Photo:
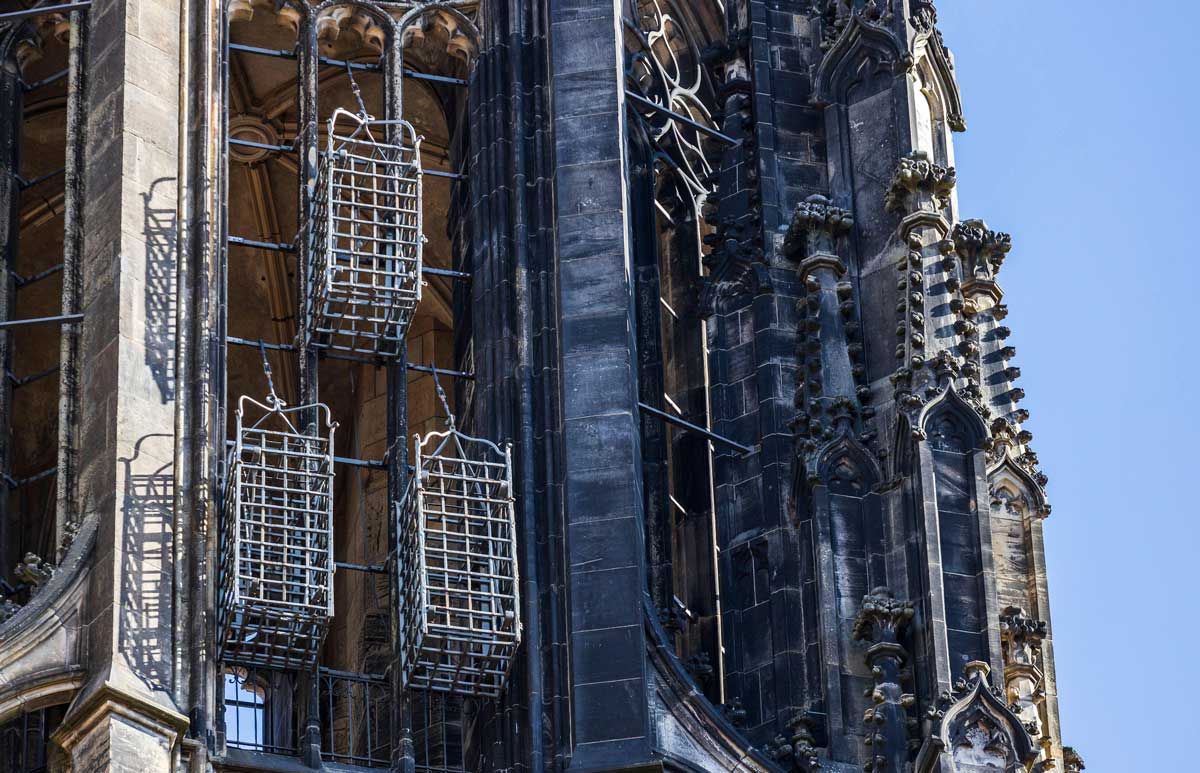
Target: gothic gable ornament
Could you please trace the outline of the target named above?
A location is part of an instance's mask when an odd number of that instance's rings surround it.
[[[966,676],[955,684],[953,692],[944,692],[937,704],[928,710],[926,736],[917,758],[914,770],[919,773],[1041,773],[1043,764],[1035,764],[1039,751],[1020,719],[1003,700],[1000,691],[989,684],[989,665],[979,661],[972,661],[966,665]]]
[[[872,61],[894,74],[908,70],[912,64],[912,56],[905,50],[889,27],[891,15],[885,4],[870,2],[855,10],[843,9],[826,20],[826,35],[832,32],[837,36],[816,70],[812,103],[820,108],[841,102],[865,61]]]

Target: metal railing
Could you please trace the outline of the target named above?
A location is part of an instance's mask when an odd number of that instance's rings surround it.
[[[46,773],[49,769],[48,751],[50,735],[57,728],[65,711],[66,706],[54,706],[25,712],[0,726],[0,771],[7,773]]]
[[[414,721],[413,742],[416,773],[464,773],[463,745],[464,741],[462,699],[457,696],[433,692],[415,692],[413,696],[413,709]]]
[[[391,717],[392,695],[390,685],[384,676],[346,672],[321,667],[318,677],[318,708],[322,758],[329,761],[368,767],[388,767],[391,763]]]

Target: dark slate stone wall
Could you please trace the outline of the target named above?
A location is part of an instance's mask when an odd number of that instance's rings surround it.
[[[728,701],[739,701],[746,712],[746,732],[753,742],[766,746],[800,713],[820,708],[822,670],[816,643],[818,599],[814,579],[815,546],[810,520],[796,512],[793,422],[795,418],[797,303],[804,293],[794,264],[780,253],[781,233],[796,202],[824,188],[825,146],[820,110],[810,105],[810,65],[821,56],[811,37],[810,3],[748,0],[731,13],[731,51],[725,61],[725,132],[743,142],[723,159],[718,212],[717,273],[728,271],[738,277],[721,295],[710,322],[711,372],[715,431],[757,449],[745,458],[719,446],[716,467],[717,526],[723,585],[723,623]]]
[[[549,0],[553,107],[562,388],[563,465],[567,546],[573,751],[572,770],[596,770],[648,761],[651,756],[642,604],[646,581],[634,344],[630,255],[625,208],[624,105],[620,90],[623,62],[617,5],[609,0]]]
[[[469,292],[456,299],[458,319],[470,322],[457,351],[463,368],[473,368],[476,376],[470,388],[471,422],[482,435],[508,439],[514,446],[522,604],[522,642],[505,695],[497,702],[468,702],[464,726],[466,770],[534,771],[562,765],[570,752],[569,700],[562,508],[558,327],[554,238],[553,173],[547,57],[547,20],[539,4],[516,7],[502,0],[485,0],[485,40],[473,74],[467,118],[469,126],[469,194],[462,206],[470,208],[472,232],[457,238],[463,269],[474,274]]]

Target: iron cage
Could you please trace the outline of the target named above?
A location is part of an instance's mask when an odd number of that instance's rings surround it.
[[[423,251],[421,141],[411,124],[402,120],[375,120],[338,108],[328,121],[327,148],[319,160],[310,273],[311,342],[318,347],[384,357],[397,356],[422,294],[422,255]],[[386,131],[386,138],[376,138],[371,129]]]
[[[416,437],[413,475],[404,498],[397,506],[399,548],[396,563],[401,621],[401,664],[405,687],[484,697],[500,696],[521,636],[512,485],[511,446],[501,449],[489,441],[465,436],[451,426],[451,430]]]
[[[243,395],[239,401],[236,420],[237,436],[228,461],[223,500],[219,620],[221,659],[226,662],[280,669],[305,668],[314,662],[333,613],[333,584],[334,564],[332,530],[334,424],[325,405],[286,408],[274,397],[267,406]],[[307,418],[309,422],[301,432],[296,426]]]

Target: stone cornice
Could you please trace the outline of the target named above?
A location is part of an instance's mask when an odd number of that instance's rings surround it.
[[[133,689],[118,684],[108,679],[91,681],[81,692],[53,736],[55,742],[68,751],[109,714],[118,715],[165,739],[172,747],[188,729],[190,722],[186,716]]]

